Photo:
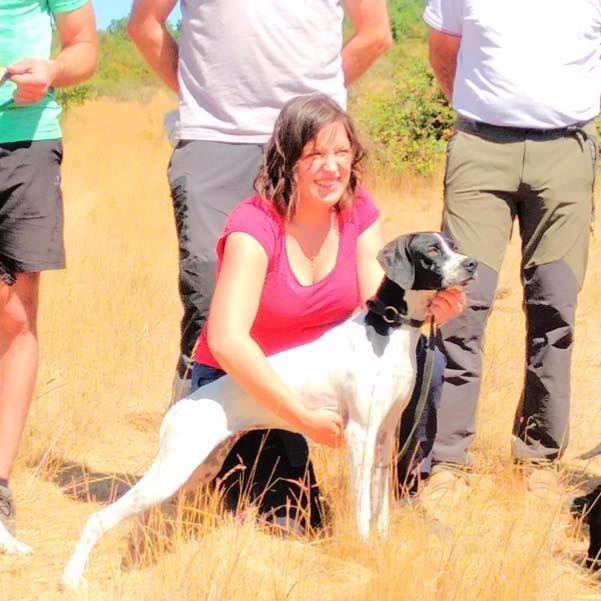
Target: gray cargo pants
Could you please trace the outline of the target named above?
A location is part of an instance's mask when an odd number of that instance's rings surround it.
[[[180,398],[188,392],[194,348],[198,337],[206,321],[216,280],[216,242],[232,209],[243,199],[253,194],[253,183],[262,160],[263,146],[259,144],[238,144],[210,141],[180,141],[175,149],[168,167],[168,174],[179,246],[179,290],[184,312],[181,323],[180,351],[174,388],[174,397]]]
[[[516,459],[557,459],[568,444],[571,357],[577,296],[583,282],[586,267],[593,207],[592,201],[597,152],[597,142],[594,122],[579,128],[545,131],[497,127],[460,119],[448,146],[443,221],[443,229],[454,238],[461,251],[476,258],[480,263],[476,278],[467,288],[468,307],[463,314],[442,327],[443,347],[447,360],[433,457],[434,461],[468,465],[472,462],[468,448],[476,433],[475,419],[481,379],[481,353],[486,322],[492,307],[500,269],[514,219],[518,220],[522,244],[521,275],[524,295],[523,306],[526,316],[526,359],[524,383],[513,426],[512,451]]]

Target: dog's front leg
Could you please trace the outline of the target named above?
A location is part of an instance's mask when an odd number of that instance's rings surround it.
[[[372,511],[372,479],[374,466],[375,434],[365,429],[359,424],[349,421],[346,430],[351,463],[351,470],[352,486],[355,498],[357,525],[359,536],[365,540],[369,539]]]
[[[391,433],[390,428],[382,427],[376,441],[374,473],[372,495],[373,519],[375,520],[377,529],[380,534],[387,534],[389,526],[390,488],[390,472],[391,464],[394,448],[394,428]]]

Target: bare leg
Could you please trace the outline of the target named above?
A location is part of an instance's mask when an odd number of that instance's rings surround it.
[[[0,478],[8,479],[24,427],[31,400],[38,365],[37,316],[39,273],[27,274],[21,273],[12,287],[0,283],[0,461]]]
[[[10,287],[0,281],[0,478],[8,480],[18,449],[31,401],[38,363],[37,316],[39,281],[39,273],[19,273],[15,285]],[[8,553],[29,553],[31,549],[14,538],[0,522],[0,549]]]

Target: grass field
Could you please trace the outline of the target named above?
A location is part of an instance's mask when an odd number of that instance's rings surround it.
[[[158,426],[169,401],[172,370],[176,359],[180,312],[176,281],[176,241],[165,175],[170,149],[162,133],[162,115],[174,101],[160,95],[146,105],[99,100],[72,110],[66,122],[64,176],[68,270],[44,275],[41,314],[42,362],[33,407],[12,483],[18,504],[19,538],[35,547],[33,556],[24,558],[0,556],[0,599],[9,601],[70,599],[111,600],[313,600],[536,601],[601,599],[601,585],[581,567],[585,535],[558,504],[531,497],[509,465],[509,433],[522,379],[523,327],[518,279],[518,245],[515,239],[509,250],[486,342],[486,371],[479,417],[479,436],[473,450],[477,459],[476,474],[468,491],[444,517],[448,528],[441,531],[418,507],[394,508],[390,538],[361,543],[355,535],[347,495],[343,452],[314,449],[318,476],[334,510],[334,535],[322,540],[280,539],[259,531],[251,522],[213,514],[210,499],[189,510],[179,509],[179,518],[156,516],[148,535],[150,550],[139,564],[127,567],[126,544],[134,524],[127,523],[107,535],[92,554],[86,591],[76,594],[58,592],[57,581],[87,516],[100,506],[92,497],[110,494],[98,479],[103,474],[141,474],[156,450]],[[601,313],[597,306],[601,284],[601,242],[595,237],[587,281],[581,297],[575,350],[571,444],[563,466],[564,474],[585,478],[585,490],[601,472],[601,458],[585,464],[574,458],[601,440],[599,393],[601,381]],[[441,176],[430,180],[372,181],[370,187],[384,213],[387,235],[438,226],[441,204]]]

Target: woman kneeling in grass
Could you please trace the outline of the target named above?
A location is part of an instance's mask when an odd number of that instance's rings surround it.
[[[332,327],[346,320],[377,291],[384,274],[375,256],[383,245],[378,210],[369,194],[360,186],[361,166],[365,155],[348,115],[330,98],[318,94],[294,98],[284,106],[277,120],[272,138],[266,146],[263,163],[255,182],[257,195],[242,202],[231,214],[217,245],[218,277],[207,325],[200,336],[192,376],[193,390],[229,373],[248,394],[269,408],[275,408],[294,428],[319,443],[335,447],[342,443],[342,417],[326,409],[310,410],[301,405],[269,365],[266,356],[315,340]],[[270,523],[299,532],[322,527],[323,513],[305,438],[300,434],[279,430],[248,432],[234,445],[218,477],[229,509],[236,510],[242,497],[257,505],[260,514]],[[438,324],[457,315],[464,293],[451,289],[437,294],[430,307]],[[428,406],[434,406],[442,378],[443,362],[438,357]]]

